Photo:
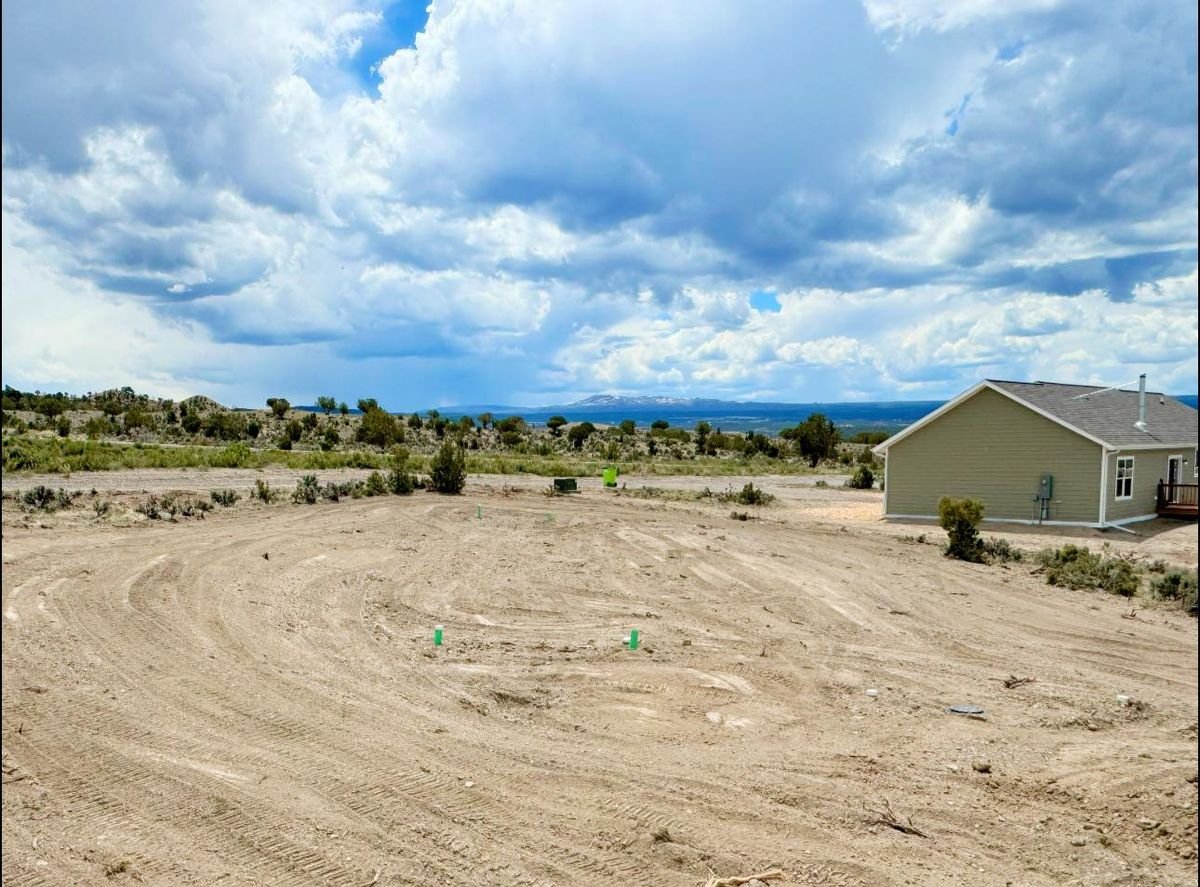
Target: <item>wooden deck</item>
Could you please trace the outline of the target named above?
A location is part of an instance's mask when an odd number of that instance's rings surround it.
[[[1159,517],[1197,520],[1198,512],[1198,484],[1169,483],[1160,481],[1157,487],[1157,501],[1156,510]]]

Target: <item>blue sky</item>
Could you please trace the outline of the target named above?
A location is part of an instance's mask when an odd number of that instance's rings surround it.
[[[371,396],[396,409],[455,403],[549,404],[604,391],[793,401],[948,397],[984,376],[1118,384],[1147,371],[1154,389],[1194,392],[1197,369],[1197,84],[1195,3],[921,0],[607,3],[462,0],[424,4],[312,0],[258,9],[232,0],[192,4],[126,0],[115,8],[67,1],[3,5],[3,378],[10,385],[79,391],[127,384],[172,397],[202,392],[226,402]]]

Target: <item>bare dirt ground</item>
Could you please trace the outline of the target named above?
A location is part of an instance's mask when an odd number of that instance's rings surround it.
[[[765,479],[782,501],[747,523],[730,519],[728,506],[617,498],[591,486],[580,496],[543,498],[544,478],[472,480],[465,497],[395,496],[307,506],[246,503],[178,524],[97,519],[87,507],[29,519],[5,502],[3,597],[3,875],[5,884],[608,884],[703,885],[707,878],[783,868],[787,884],[1126,884],[1196,883],[1197,623],[1174,608],[1130,605],[1110,596],[1050,588],[1028,570],[945,561],[930,527],[881,524],[878,494],[798,486],[799,478]],[[1194,564],[1195,526],[1158,526],[1142,534],[1075,534]],[[1063,538],[1059,533],[1004,532],[1027,549]],[[923,834],[906,834],[878,821],[886,805]],[[647,484],[724,487],[720,479],[653,478]],[[984,707],[980,719],[947,713],[958,702]],[[622,647],[629,628],[641,630],[641,650]],[[433,625],[445,625],[446,646],[432,647]],[[1007,689],[1009,675],[1037,680]]]
[[[770,512],[775,519],[803,523],[815,521],[871,526],[877,534],[896,536],[927,535],[930,540],[945,541],[943,532],[930,522],[882,522],[882,494],[878,491],[855,491],[842,488],[846,475],[756,475],[746,476],[621,476],[619,485],[634,489],[650,486],[670,490],[738,490],[750,482],[778,498],[777,508]],[[321,484],[365,479],[372,471],[363,468],[308,471],[274,468],[260,470],[232,469],[145,469],[76,473],[72,475],[5,475],[1,481],[4,493],[16,493],[39,485],[118,498],[130,503],[137,502],[136,493],[160,494],[172,491],[206,492],[230,488],[246,495],[260,478],[286,497],[303,474],[314,474]],[[1150,521],[1119,530],[1098,531],[1084,528],[1034,527],[988,522],[983,527],[985,535],[1007,539],[1013,544],[1032,549],[1071,542],[1098,547],[1108,543],[1115,551],[1134,552],[1149,559],[1162,558],[1172,564],[1196,567],[1198,552],[1196,526],[1172,521]],[[530,475],[471,475],[470,484],[482,494],[492,490],[544,491],[552,484],[549,478]],[[600,478],[578,478],[579,488],[586,492],[604,490]],[[53,527],[62,521],[52,517],[41,520]]]

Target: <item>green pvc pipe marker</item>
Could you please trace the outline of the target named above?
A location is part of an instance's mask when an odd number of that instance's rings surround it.
[[[482,519],[482,507],[481,505],[477,505],[477,519]]]
[[[638,650],[639,636],[638,630],[636,628],[630,629],[629,638],[629,650]]]
[[[438,647],[442,646],[443,642],[444,625],[436,625],[434,628],[434,645]]]

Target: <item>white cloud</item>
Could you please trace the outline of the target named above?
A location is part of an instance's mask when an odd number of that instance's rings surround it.
[[[926,29],[946,31],[964,27],[982,20],[999,18],[1023,12],[1049,10],[1061,4],[1058,0],[1006,0],[1002,4],[991,0],[864,0],[864,7],[873,26],[882,31],[914,32]]]
[[[173,390],[215,378],[201,367],[224,366],[246,397],[274,385],[297,353],[355,384],[370,378],[432,398],[507,400],[512,392],[586,393],[599,387],[793,398],[950,393],[981,373],[1059,378],[1119,375],[1122,367],[1149,362],[1173,385],[1194,388],[1197,236],[1194,4],[1145,7],[1023,0],[1014,4],[879,0],[856,4],[663,2],[647,5],[437,0],[414,47],[369,60],[355,55],[385,23],[377,7],[352,0],[308,0],[281,8],[222,3],[139,4],[121,21],[92,4],[4,6],[4,257],[6,266],[5,317],[20,328],[69,303],[95,324],[62,323],[55,345],[36,354],[6,330],[5,376],[15,382],[81,386],[97,366],[89,331],[98,328],[142,362],[117,364]],[[780,311],[752,311],[748,297],[757,290],[776,292]],[[378,90],[355,73],[377,61]]]

